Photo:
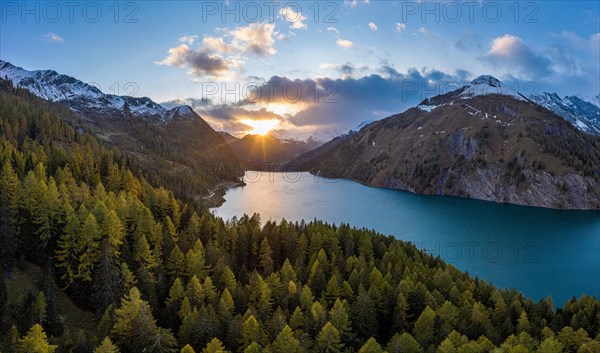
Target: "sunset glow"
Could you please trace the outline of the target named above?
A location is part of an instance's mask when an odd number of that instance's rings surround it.
[[[265,135],[268,133],[280,123],[278,120],[254,120],[247,119],[240,121],[243,123],[251,127],[251,129],[246,132],[249,134]]]

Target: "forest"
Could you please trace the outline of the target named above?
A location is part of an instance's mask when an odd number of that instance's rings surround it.
[[[588,295],[555,305],[550,297],[536,302],[513,290],[501,290],[417,249],[414,245],[370,230],[319,222],[261,222],[259,214],[230,220],[219,219],[200,206],[176,197],[168,186],[149,182],[134,162],[114,146],[107,145],[83,127],[72,125],[76,119],[63,107],[35,97],[6,80],[0,80],[0,288],[0,351],[6,353],[96,352],[243,353],[347,352],[370,353],[577,353],[600,352],[600,301]],[[18,289],[26,284],[16,280],[30,274],[31,284],[27,290]]]

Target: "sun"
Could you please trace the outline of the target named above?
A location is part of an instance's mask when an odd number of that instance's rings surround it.
[[[243,123],[251,127],[253,129],[246,132],[250,134],[265,135],[268,133],[280,123],[279,121],[274,119],[268,120],[256,120],[246,119],[241,121]]]

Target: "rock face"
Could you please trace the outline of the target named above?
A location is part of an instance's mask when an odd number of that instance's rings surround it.
[[[600,138],[580,131],[564,119],[552,112],[503,87],[499,81],[490,76],[484,76],[474,80],[472,84],[446,94],[429,99],[403,113],[369,124],[358,132],[338,138],[315,150],[301,156],[286,166],[287,169],[308,170],[323,176],[349,178],[369,185],[404,190],[416,193],[460,196],[497,202],[553,208],[580,209],[600,209]]]

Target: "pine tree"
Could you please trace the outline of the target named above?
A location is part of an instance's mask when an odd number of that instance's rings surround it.
[[[358,353],[385,353],[380,344],[372,337],[366,341],[366,343],[359,349]]]
[[[341,340],[340,332],[328,321],[323,327],[321,331],[318,335],[316,340],[316,344],[319,352],[326,353],[337,353],[341,352],[344,346]]]
[[[261,329],[259,324],[253,315],[250,315],[244,322],[242,328],[242,337],[241,346],[246,347],[254,342],[262,342],[262,336]]]
[[[17,233],[16,210],[16,193],[19,182],[18,177],[9,161],[5,161],[2,165],[2,169],[0,172],[0,269],[7,271],[13,267],[15,256],[15,252],[17,248]]]
[[[96,349],[93,353],[118,353],[120,352],[118,348],[113,343],[109,337],[105,337],[101,344]]]
[[[188,344],[186,344],[182,349],[180,353],[195,353],[195,350]]]
[[[49,345],[46,334],[42,326],[38,324],[34,324],[28,332],[19,342],[17,350],[18,353],[53,353],[58,347],[54,345]]]
[[[75,248],[77,253],[80,254],[79,261],[75,278],[79,279],[84,282],[92,282],[92,273],[99,256],[99,242],[100,234],[97,222],[93,214],[89,213],[83,223],[81,230],[81,236],[76,241]]]
[[[178,245],[175,245],[168,258],[166,264],[167,273],[174,278],[179,277],[185,275],[186,261],[185,257]]]
[[[260,245],[259,260],[259,267],[264,275],[267,276],[272,273],[274,269],[274,265],[272,255],[272,251],[268,240],[265,236]]]
[[[428,347],[432,343],[435,336],[435,312],[427,305],[415,323],[413,333],[413,335],[418,342],[424,347]]]
[[[117,343],[122,347],[126,347],[127,351],[140,352],[149,346],[157,334],[158,329],[149,304],[141,298],[141,294],[137,288],[133,287],[126,296],[122,299],[120,307],[115,310],[116,320],[112,330],[112,334],[116,339]]]
[[[230,353],[229,351],[225,349],[222,342],[217,338],[213,338],[206,346],[202,351],[202,353]]]
[[[243,353],[263,353],[262,347],[258,344],[258,343],[254,342],[251,344],[243,350]]]
[[[81,232],[81,223],[77,214],[72,210],[67,213],[67,222],[62,233],[59,238],[57,244],[58,246],[56,252],[56,267],[60,269],[61,273],[61,281],[65,284],[65,288],[69,287],[74,281],[77,273],[77,269],[79,254],[79,250],[76,244]]]
[[[299,341],[295,338],[291,329],[289,326],[286,326],[279,334],[272,344],[271,349],[272,353],[303,353],[307,351],[302,347]]]
[[[423,350],[418,342],[409,334],[409,333],[405,332],[401,334],[396,333],[392,338],[386,348],[387,353],[422,353]]]
[[[162,328],[158,328],[155,334],[151,337],[147,347],[143,352],[154,353],[175,353],[179,350],[177,348],[179,345],[177,341],[173,335],[170,330]]]

